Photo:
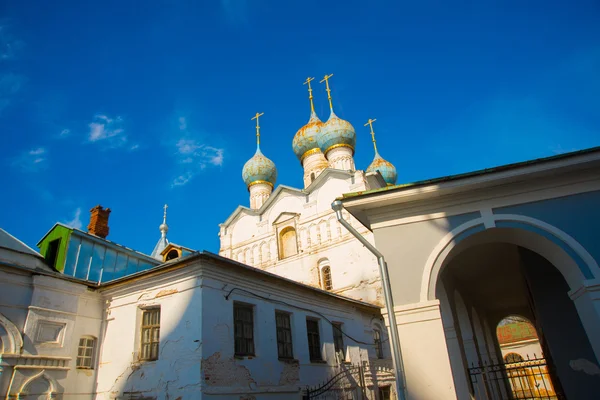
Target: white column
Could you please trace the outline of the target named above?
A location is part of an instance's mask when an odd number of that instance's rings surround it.
[[[570,291],[569,294],[574,303],[593,350],[596,356],[597,362],[600,362],[600,279],[586,280],[580,288]]]
[[[463,358],[463,353],[460,342],[460,330],[458,333],[454,325],[454,319],[450,302],[443,284],[439,282],[437,292],[440,303],[442,320],[452,369],[453,378],[457,395],[459,399],[472,399],[468,378],[469,379],[468,371]]]
[[[440,400],[457,400],[444,332],[438,299],[420,303],[398,306],[394,308],[401,348],[406,386],[407,400],[433,399]],[[386,309],[381,309],[389,330],[389,321]]]

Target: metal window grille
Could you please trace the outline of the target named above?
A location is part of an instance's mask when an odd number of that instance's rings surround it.
[[[335,352],[338,354],[341,354],[342,358],[345,358],[345,349],[343,339],[342,327],[343,323],[334,323],[332,324],[333,330],[333,335]]]
[[[319,328],[319,324],[318,320],[311,319],[307,319],[306,323],[307,327],[307,332],[309,351],[310,361],[322,361],[321,346],[320,341]]]
[[[234,320],[235,342],[235,355],[240,356],[247,356],[254,355],[255,353],[253,337],[253,307],[249,305],[238,304],[234,304]]]
[[[326,290],[331,290],[333,287],[332,283],[331,270],[329,266],[326,266],[322,268],[322,274],[323,288]]]
[[[374,341],[376,353],[376,357],[379,359],[385,358],[383,356],[383,348],[381,338],[381,332],[375,328],[374,333]]]
[[[149,361],[158,359],[159,351],[160,325],[160,309],[158,308],[143,310],[141,333],[141,358],[139,359]]]
[[[78,353],[76,363],[76,367],[78,368],[93,369],[93,358],[95,346],[95,339],[90,337],[83,337],[79,339]]]
[[[290,316],[288,313],[280,312],[276,312],[276,322],[278,354],[278,358],[285,358],[289,359],[293,358],[292,334],[291,329]]]

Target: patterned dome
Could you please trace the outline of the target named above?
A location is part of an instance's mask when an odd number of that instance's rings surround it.
[[[320,133],[317,137],[318,145],[323,153],[325,154],[333,148],[342,146],[351,147],[353,154],[354,152],[356,141],[356,134],[352,125],[347,121],[340,119],[332,110],[329,118],[322,128]]]
[[[242,171],[242,177],[244,182],[248,188],[254,184],[259,183],[267,183],[274,187],[277,177],[277,170],[275,164],[269,159],[263,155],[258,144],[255,155],[249,160],[245,164]]]
[[[395,185],[397,178],[397,173],[396,169],[392,164],[381,157],[376,150],[375,156],[372,162],[369,166],[366,171],[371,172],[379,171],[388,186]]]
[[[301,160],[307,151],[318,148],[317,138],[319,135],[324,124],[318,117],[313,110],[308,123],[298,130],[293,139],[292,146],[294,152],[299,160]]]

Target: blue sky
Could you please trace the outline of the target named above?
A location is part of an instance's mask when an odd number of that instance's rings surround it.
[[[352,123],[357,131],[356,165],[366,169],[373,156],[366,120],[374,117],[380,154],[396,165],[400,182],[408,182],[536,158],[600,145],[600,4],[596,1],[478,1],[470,2],[426,1],[269,1],[265,0],[52,2],[4,0],[0,6],[0,131],[3,139],[0,208],[0,226],[33,246],[57,220],[86,228],[89,209],[98,204],[112,208],[109,239],[149,254],[158,239],[163,203],[169,203],[170,241],[197,249],[218,251],[218,227],[239,204],[249,205],[248,193],[241,179],[242,165],[254,154],[255,140],[252,117],[257,111],[266,113],[261,119],[263,152],[277,164],[280,184],[302,187],[302,170],[291,149],[292,136],[310,117],[305,81],[307,75],[319,78],[330,73],[335,112]],[[314,81],[316,108],[322,120],[328,117],[325,89]]]

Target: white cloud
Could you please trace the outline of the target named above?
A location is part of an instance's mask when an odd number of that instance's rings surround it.
[[[34,172],[38,171],[46,166],[47,158],[47,153],[46,149],[42,147],[38,147],[25,152],[20,155],[13,161],[13,165],[19,167],[25,171]]]
[[[0,112],[5,108],[11,104],[14,99],[15,95],[20,91],[27,81],[27,79],[24,75],[13,73],[8,73],[4,74],[0,73]]]
[[[81,214],[81,208],[77,208],[74,213],[73,219],[69,221],[64,222],[64,224],[73,228],[77,229],[81,229],[83,225],[81,219],[80,220]]]
[[[106,115],[100,114],[94,115],[94,120],[89,124],[90,132],[89,130],[88,141],[92,143],[99,142],[105,144],[110,148],[122,147],[128,140],[125,130],[123,127],[123,118],[119,116],[112,118]]]
[[[172,183],[172,187],[181,186],[185,185],[193,176],[193,174],[192,173],[188,171],[174,179]]]
[[[179,117],[179,129],[182,131],[186,131],[187,129],[187,122],[185,117]]]
[[[71,132],[70,129],[62,129],[59,135],[60,138],[64,138],[69,136]]]

